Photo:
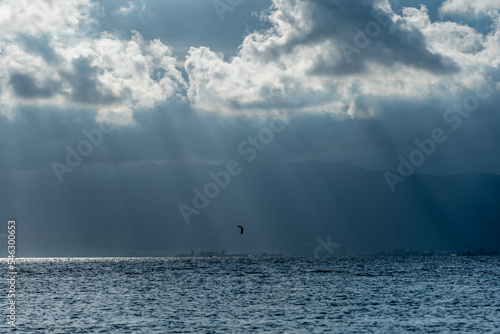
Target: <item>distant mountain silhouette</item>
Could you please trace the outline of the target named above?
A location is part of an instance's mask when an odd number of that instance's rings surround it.
[[[295,244],[331,234],[334,240],[352,250],[435,249],[455,249],[500,248],[500,176],[476,173],[447,176],[412,175],[392,194],[381,171],[368,171],[347,162],[338,164],[326,162],[305,162],[300,163],[263,163],[249,164],[241,174],[234,177],[232,181],[199,217],[193,217],[193,222],[203,224],[204,218],[209,221],[215,217],[236,221],[249,221],[264,233],[276,236],[276,240],[286,241],[291,248]],[[249,211],[241,212],[236,209],[247,207]]]
[[[225,164],[213,165],[198,162],[180,163],[141,163],[110,166],[109,173],[84,165],[64,182],[44,186],[35,182],[26,198],[30,210],[18,215],[24,226],[23,234],[24,250],[37,253],[39,249],[85,247],[104,248],[108,247],[149,250],[168,249],[178,252],[202,249],[216,251],[224,249],[232,253],[251,251],[281,253],[314,254],[318,238],[325,240],[330,234],[332,242],[341,244],[347,252],[409,250],[441,250],[474,251],[479,248],[500,250],[500,176],[476,173],[446,176],[413,175],[391,192],[381,171],[368,171],[349,163],[311,162],[270,162],[257,160],[250,163],[241,160],[242,172],[232,177],[227,187],[219,189],[219,194],[210,200],[209,206],[190,216],[191,224],[185,223],[178,207],[181,203],[192,206],[193,187],[203,192],[204,185],[214,181],[209,172],[217,172],[226,168]],[[238,224],[246,228],[242,239],[235,229]]]

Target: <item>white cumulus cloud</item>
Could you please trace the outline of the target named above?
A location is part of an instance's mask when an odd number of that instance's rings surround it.
[[[496,0],[446,0],[442,5],[440,9],[440,14],[475,14],[475,15],[483,13],[484,14],[489,14],[496,15],[500,9],[500,1]]]
[[[376,112],[376,102],[383,99],[424,100],[431,98],[449,100],[500,68],[500,19],[497,2],[476,2],[461,0],[447,0],[441,8],[442,12],[486,11],[497,23],[491,33],[483,33],[468,25],[448,20],[431,22],[427,9],[408,7],[394,12],[387,0],[273,0],[273,6],[262,15],[272,24],[270,29],[253,31],[245,37],[234,57],[229,58],[204,46],[190,48],[183,66],[188,78],[186,83],[171,47],[156,39],[144,39],[138,31],[126,39],[113,32],[97,32],[95,16],[103,13],[101,6],[89,0],[53,0],[21,1],[5,0],[0,5],[0,112],[13,114],[19,105],[48,105],[87,108],[98,111],[98,119],[127,124],[133,121],[132,112],[150,109],[173,99],[188,100],[193,108],[200,111],[229,115],[240,114],[257,115],[285,109],[297,113],[329,113],[339,117],[372,117]],[[130,2],[112,14],[131,15],[139,8],[138,2]]]
[[[159,40],[144,40],[140,34],[135,32],[130,40],[123,40],[110,33],[101,33],[88,38],[82,25],[93,21],[88,14],[99,6],[85,0],[59,1],[42,1],[31,2],[23,1],[15,5],[9,1],[1,2],[0,7],[0,26],[4,33],[0,39],[0,94],[3,113],[12,113],[18,105],[52,105],[64,107],[75,106],[97,110],[99,119],[120,123],[131,123],[132,111],[151,108],[175,96],[182,98],[178,94],[185,89],[185,83],[180,71],[175,67],[176,61],[171,49]],[[26,10],[20,10],[24,6]]]
[[[227,59],[205,47],[191,48],[185,66],[189,79],[188,97],[193,106],[199,110],[224,114],[254,114],[282,108],[297,112],[327,112],[342,116],[363,117],[372,115],[374,111],[369,101],[387,98],[418,100],[433,97],[449,99],[498,67],[499,56],[498,47],[498,31],[486,36],[468,26],[453,22],[431,22],[426,8],[404,8],[401,15],[394,14],[387,0],[373,1],[366,0],[325,2],[320,0],[274,0],[268,18],[273,26],[270,30],[253,32],[246,37],[235,57]],[[371,13],[375,8],[378,15],[379,20]]]
[[[62,34],[75,33],[81,25],[87,25],[93,22],[92,15],[98,13],[99,9],[99,5],[89,0],[38,0],[34,1],[28,0],[2,0],[0,3],[0,35],[5,36],[19,34],[39,35],[44,34]]]

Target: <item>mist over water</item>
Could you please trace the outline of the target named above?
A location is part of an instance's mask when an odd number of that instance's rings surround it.
[[[413,332],[440,333],[458,331],[470,333],[497,333],[500,328],[500,257],[454,257],[401,257],[311,258],[295,257],[175,258],[98,258],[20,259],[18,265],[17,332],[26,333],[323,333],[396,333]],[[3,321],[0,332],[10,331]],[[2,274],[6,274],[6,265],[1,265]]]

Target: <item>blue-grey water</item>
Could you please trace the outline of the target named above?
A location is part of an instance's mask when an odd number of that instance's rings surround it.
[[[228,258],[113,258],[33,259],[19,260],[17,280],[17,332],[24,333],[404,333],[408,332],[425,333],[500,333],[500,257],[459,257],[375,257],[353,258],[242,257]],[[0,332],[10,332],[5,315],[1,323]],[[2,263],[2,273],[6,278],[7,266],[5,258]],[[2,293],[3,305],[6,305],[6,293]]]

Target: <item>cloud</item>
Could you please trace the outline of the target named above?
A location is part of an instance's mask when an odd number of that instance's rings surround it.
[[[51,63],[55,62],[59,60],[57,55],[52,44],[52,39],[50,35],[35,36],[27,35],[20,35],[18,40],[23,47],[25,51],[29,52],[33,54],[41,56],[47,63]]]
[[[45,105],[86,108],[96,111],[98,119],[127,124],[134,122],[133,113],[150,109],[173,100],[188,101],[195,110],[226,115],[263,115],[285,109],[293,113],[328,113],[340,118],[362,118],[373,117],[380,113],[378,102],[389,98],[417,101],[432,99],[451,100],[465,90],[474,87],[480,79],[498,71],[500,35],[497,29],[485,34],[464,23],[443,20],[431,22],[427,7],[392,7],[387,0],[331,0],[274,0],[271,7],[261,14],[267,28],[247,33],[234,56],[217,52],[208,46],[193,42],[187,53],[183,71],[168,38],[152,38],[150,27],[141,32],[124,32],[129,15],[134,27],[142,26],[136,20],[149,20],[140,12],[142,2],[129,2],[109,7],[85,0],[59,1],[37,1],[33,8],[24,0],[19,3],[20,10],[9,0],[1,4],[8,15],[0,16],[0,26],[4,33],[0,39],[0,109],[5,113],[12,113],[20,105]],[[120,22],[119,27],[106,26],[107,31],[100,31],[101,17],[110,17],[112,22]],[[174,51],[176,55],[183,54],[184,45]],[[447,1],[441,9],[446,10],[454,1]],[[163,8],[159,2],[147,5]]]
[[[325,112],[348,117],[372,117],[376,112],[374,104],[365,102],[391,97],[421,100],[431,98],[449,99],[467,87],[471,87],[498,64],[497,42],[498,34],[483,36],[471,27],[452,22],[431,22],[426,7],[416,8],[402,8],[400,15],[395,13],[387,1],[337,1],[303,0],[293,1],[275,0],[272,7],[264,17],[272,23],[272,28],[247,35],[236,56],[228,59],[206,47],[192,48],[184,65],[189,78],[188,98],[197,110],[225,114],[259,114],[282,108],[292,112],[319,113]]]
[[[95,20],[91,17],[98,12],[99,8],[98,4],[89,0],[41,0],[37,1],[23,0],[5,0],[0,3],[0,31],[2,36],[20,34],[34,35],[36,36],[50,33],[60,35],[77,33],[80,27],[92,24]]]
[[[451,90],[459,90],[461,87],[469,89],[477,85],[480,76],[486,77],[490,75],[495,75],[499,72],[500,58],[500,26],[497,26],[492,32],[485,34],[481,33],[473,27],[458,22],[448,21],[438,21],[431,24],[428,20],[427,16],[424,10],[418,10],[413,8],[409,8],[404,12],[409,21],[422,32],[433,51],[451,59],[460,66],[461,71],[458,76],[451,77],[448,83]],[[496,17],[499,19],[500,15]]]
[[[116,10],[114,13],[116,15],[126,16],[127,17],[134,13],[147,10],[146,9],[146,5],[144,1],[141,1],[140,8],[138,8],[138,4],[131,1],[128,1],[127,6],[123,6]]]
[[[496,0],[479,0],[481,1],[473,0],[446,0],[442,5],[438,12],[442,15],[449,14],[458,14],[463,15],[472,14],[476,15],[481,14],[489,14],[498,16],[498,12],[500,9],[500,2]]]
[[[39,97],[46,98],[53,96],[59,88],[58,82],[46,82],[41,85],[35,82],[31,76],[25,74],[19,73],[12,73],[10,77],[9,82],[15,92],[15,94],[21,97],[30,99]]]
[[[31,3],[23,1],[14,5],[11,0],[0,3],[0,28],[4,33],[0,39],[0,95],[3,112],[12,114],[18,106],[28,104],[67,107],[83,107],[98,111],[98,119],[118,123],[127,124],[133,121],[132,112],[150,108],[175,96],[185,89],[185,83],[181,73],[175,66],[176,61],[171,48],[165,45],[158,39],[145,41],[138,32],[133,32],[131,39],[124,40],[112,33],[95,33],[90,26],[93,21],[91,14],[99,13],[99,5],[86,0],[72,1],[38,1]]]

